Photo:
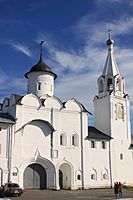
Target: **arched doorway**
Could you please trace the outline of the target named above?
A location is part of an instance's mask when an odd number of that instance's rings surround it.
[[[65,163],[61,165],[59,169],[59,183],[60,189],[71,189],[71,166],[69,164]]]
[[[24,181],[24,188],[27,189],[46,189],[46,185],[47,175],[45,170],[41,165],[37,164],[32,164],[30,165],[25,169],[23,177]]]

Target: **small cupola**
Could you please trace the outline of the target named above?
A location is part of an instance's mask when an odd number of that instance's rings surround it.
[[[53,96],[54,90],[54,81],[57,77],[57,76],[52,70],[49,66],[44,63],[42,53],[42,45],[44,41],[41,41],[40,46],[40,57],[39,62],[32,67],[25,75],[25,76],[28,80],[27,93],[32,93],[39,97],[40,98],[47,98],[47,96]]]

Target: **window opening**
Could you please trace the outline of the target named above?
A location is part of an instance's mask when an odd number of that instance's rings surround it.
[[[96,180],[96,175],[95,174],[91,174],[91,178],[92,180]]]
[[[120,160],[123,160],[123,154],[121,152],[120,156]]]
[[[38,82],[38,88],[36,89],[41,90],[41,82]]]
[[[77,176],[77,180],[81,180],[81,175],[79,173]]]
[[[95,142],[93,141],[91,141],[91,148],[95,148]]]
[[[100,80],[99,88],[99,92],[103,92],[103,80]]]
[[[109,91],[112,91],[113,90],[113,86],[112,79],[110,77],[107,82],[107,86]]]
[[[105,141],[102,141],[102,149],[105,149],[106,148],[106,144]]]

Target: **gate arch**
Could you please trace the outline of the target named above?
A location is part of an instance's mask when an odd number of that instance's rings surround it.
[[[23,180],[25,190],[26,189],[46,189],[47,183],[47,175],[46,170],[39,164],[36,163],[28,165],[24,171]]]

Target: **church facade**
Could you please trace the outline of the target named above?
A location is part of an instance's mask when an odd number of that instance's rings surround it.
[[[10,181],[18,183],[22,187],[28,189],[84,189],[106,187],[112,187],[115,181],[120,181],[127,185],[133,185],[133,144],[131,144],[130,115],[130,102],[128,94],[125,93],[125,84],[124,79],[121,75],[118,67],[116,63],[113,51],[114,42],[109,35],[107,42],[108,54],[102,74],[98,79],[98,93],[94,98],[94,118],[95,122],[94,127],[88,126],[88,119],[89,113],[81,103],[74,99],[62,102],[58,97],[54,96],[54,81],[58,76],[43,61],[41,48],[40,58],[39,62],[30,69],[25,75],[27,79],[27,94],[23,96],[15,94],[11,94],[10,98],[5,98],[0,105],[0,185],[6,182]]]

